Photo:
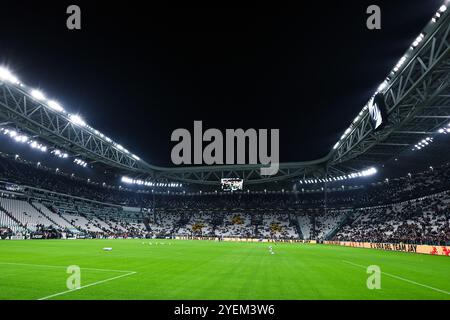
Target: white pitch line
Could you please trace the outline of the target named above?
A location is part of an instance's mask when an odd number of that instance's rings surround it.
[[[68,266],[48,265],[37,264],[17,263],[4,262],[0,262],[0,265],[7,265],[26,266],[38,267],[57,268],[62,268],[67,269]],[[114,272],[131,273],[135,271],[124,270],[106,269],[94,268],[80,267],[81,270],[103,271],[106,272]]]
[[[78,291],[82,289],[107,282],[121,278],[132,275],[138,273],[136,272],[132,272],[125,274],[111,278],[110,278],[92,283],[84,286],[78,287],[80,288],[68,290],[54,294],[42,298],[36,299],[39,300],[46,300],[51,298],[69,293]]]
[[[423,284],[398,276],[381,271],[381,273],[398,280],[400,280],[419,286],[426,288],[445,294],[450,295],[450,292],[440,289]],[[357,264],[349,261],[343,260],[341,260],[345,263],[362,268],[367,269],[367,267],[362,265]]]

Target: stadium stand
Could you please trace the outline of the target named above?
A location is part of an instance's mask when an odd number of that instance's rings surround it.
[[[34,208],[31,204],[25,201],[7,198],[0,197],[0,204],[3,209],[9,214],[11,218],[18,222],[21,226],[32,231],[35,231],[39,225],[47,226],[51,226],[52,222],[48,219],[41,213]]]
[[[2,155],[0,159],[0,181],[19,185],[20,192],[1,191],[0,202],[0,226],[4,233],[36,233],[46,229],[47,235],[54,236],[55,231],[91,237],[164,237],[183,236],[291,239],[340,240],[381,242],[446,243],[450,241],[449,227],[450,187],[450,165],[446,165],[412,175],[378,182],[352,190],[333,189],[328,195],[328,209],[324,210],[322,193],[276,192],[268,194],[237,192],[233,194],[185,195],[151,194],[119,189],[88,182],[79,178],[58,173],[54,170]]]
[[[334,240],[347,241],[362,241],[377,242],[429,244],[445,244],[450,242],[450,192],[443,192],[438,194],[391,205],[370,208],[358,209],[353,212],[353,218],[334,236]]]
[[[11,217],[4,212],[2,211],[0,211],[0,225],[2,229],[8,229],[12,231],[17,232],[21,231],[23,229],[19,223],[11,218]]]
[[[32,204],[35,208],[47,217],[52,222],[54,226],[63,229],[70,229],[75,230],[74,226],[60,215],[56,213],[51,210],[51,206],[47,207],[43,204],[37,201],[33,201]]]

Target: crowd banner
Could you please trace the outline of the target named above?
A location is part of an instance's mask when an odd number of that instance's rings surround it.
[[[377,249],[389,251],[409,252],[414,253],[426,254],[435,255],[450,256],[450,246],[428,245],[407,244],[403,243],[383,243],[363,242],[341,241],[324,241],[324,244],[346,246],[350,247],[365,248]]]

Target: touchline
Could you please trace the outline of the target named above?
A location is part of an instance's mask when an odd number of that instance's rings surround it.
[[[171,137],[171,141],[179,142],[172,148],[171,155],[172,162],[176,165],[187,164],[204,164],[208,165],[221,164],[261,164],[264,166],[260,170],[261,175],[266,176],[274,175],[278,172],[279,166],[279,129],[248,129],[244,131],[243,129],[225,129],[225,136],[219,129],[211,128],[203,132],[203,126],[202,121],[194,121],[194,128],[193,140],[189,130],[183,128],[179,128],[173,131]],[[269,156],[268,135],[270,130],[270,154]],[[203,147],[203,142],[209,143]],[[245,161],[248,155],[248,162]]]

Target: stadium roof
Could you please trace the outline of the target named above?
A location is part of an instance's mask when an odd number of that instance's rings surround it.
[[[345,178],[387,162],[393,158],[408,151],[421,152],[439,136],[447,133],[447,127],[450,120],[450,14],[446,5],[442,5],[385,79],[380,79],[380,86],[374,94],[381,93],[386,106],[385,125],[381,130],[374,130],[369,110],[374,97],[362,109],[327,156],[319,159],[305,162],[281,163],[278,175],[268,177],[260,176],[261,165],[233,165],[166,168],[149,164],[126,148],[92,127],[78,114],[69,112],[53,97],[48,98],[41,91],[27,86],[8,70],[4,68],[0,69],[0,114],[1,124],[11,135],[10,127],[17,131],[17,136],[22,138],[25,142],[43,147],[48,143],[49,150],[68,153],[79,160],[81,164],[88,162],[102,164],[111,167],[117,168],[118,172],[142,180],[165,180],[207,184],[217,184],[222,177],[239,177],[245,179],[247,184],[279,181],[289,179],[316,180],[320,182],[335,177]]]

